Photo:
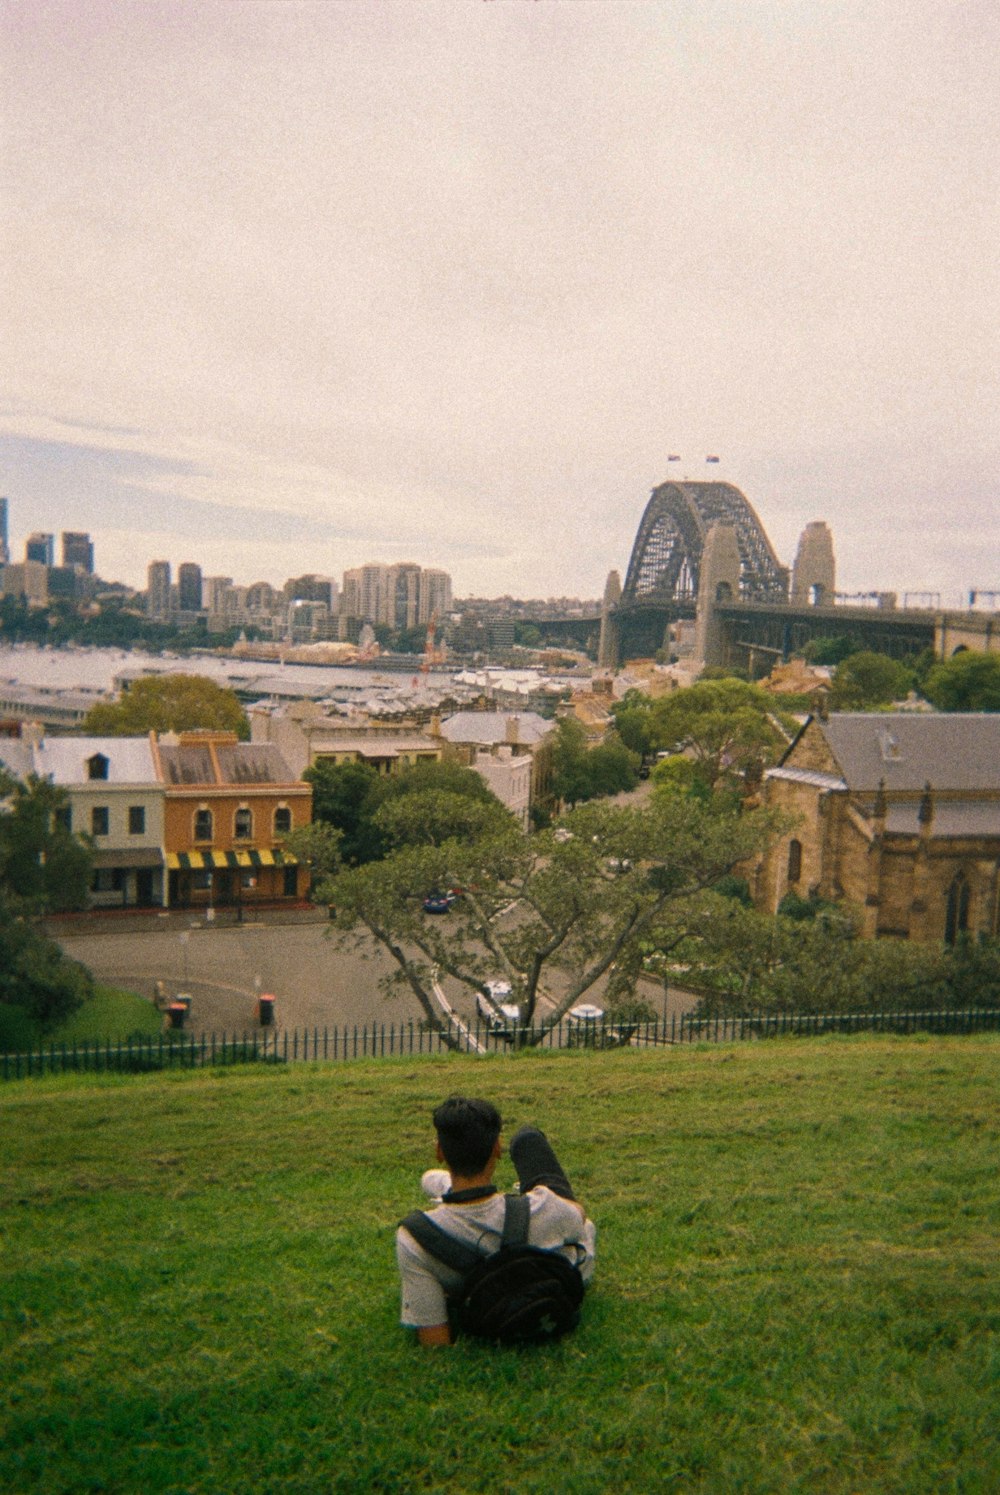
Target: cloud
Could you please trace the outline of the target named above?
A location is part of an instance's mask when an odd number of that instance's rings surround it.
[[[614,4],[368,5],[147,4],[130,10],[98,0],[9,8],[6,52],[19,83],[4,106],[10,157],[9,259],[18,291],[3,325],[16,407],[3,422],[8,433],[149,459],[141,483],[150,503],[204,506],[219,552],[237,524],[243,551],[271,576],[267,514],[312,520],[337,569],[380,555],[450,566],[459,590],[599,593],[609,566],[623,567],[649,489],[663,479],[666,451],[719,451],[787,555],[806,519],[826,516],[847,545],[869,536],[852,566],[874,567],[870,535],[887,506],[905,519],[919,491],[918,518],[946,504],[982,534],[996,461],[998,295],[992,211],[997,129],[993,8],[937,3]],[[957,585],[978,555],[960,547],[921,560]]]

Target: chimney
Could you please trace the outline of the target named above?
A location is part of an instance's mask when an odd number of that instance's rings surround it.
[[[505,738],[505,744],[512,746],[516,746],[519,742],[519,716],[513,715],[507,717],[506,721]]]

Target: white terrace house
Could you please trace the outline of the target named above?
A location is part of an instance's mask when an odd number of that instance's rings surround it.
[[[30,771],[64,789],[68,796],[69,829],[91,835],[95,849],[91,904],[96,907],[164,906],[167,886],[164,875],[164,789],[158,778],[148,738],[98,737],[42,737],[37,730],[29,729],[24,745],[30,754]]]

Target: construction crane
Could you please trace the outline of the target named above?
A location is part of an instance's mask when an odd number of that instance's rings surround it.
[[[431,664],[437,661],[438,655],[435,646],[436,633],[438,621],[438,609],[433,609],[428,624],[423,655],[421,660],[419,676],[413,676],[412,684],[415,688],[419,684],[426,683],[426,678],[429,673]]]

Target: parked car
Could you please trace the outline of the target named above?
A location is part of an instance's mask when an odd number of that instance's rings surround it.
[[[567,1025],[578,1026],[599,1023],[604,1017],[604,1009],[594,1004],[581,1004],[569,1010],[566,1016]]]
[[[444,893],[436,890],[423,899],[423,908],[425,912],[432,914],[446,914],[449,910],[454,899],[454,895],[451,891]]]
[[[635,1022],[617,1023],[607,1023],[605,1010],[595,1004],[581,1004],[569,1010],[565,1017],[566,1039],[567,1046],[582,1046],[608,1048],[628,1045],[638,1026]]]
[[[507,1035],[522,1022],[520,1007],[511,1000],[512,994],[511,984],[504,980],[495,979],[485,983],[486,991],[477,993],[477,1012],[481,1020],[485,1022],[492,1033],[499,1035]]]

